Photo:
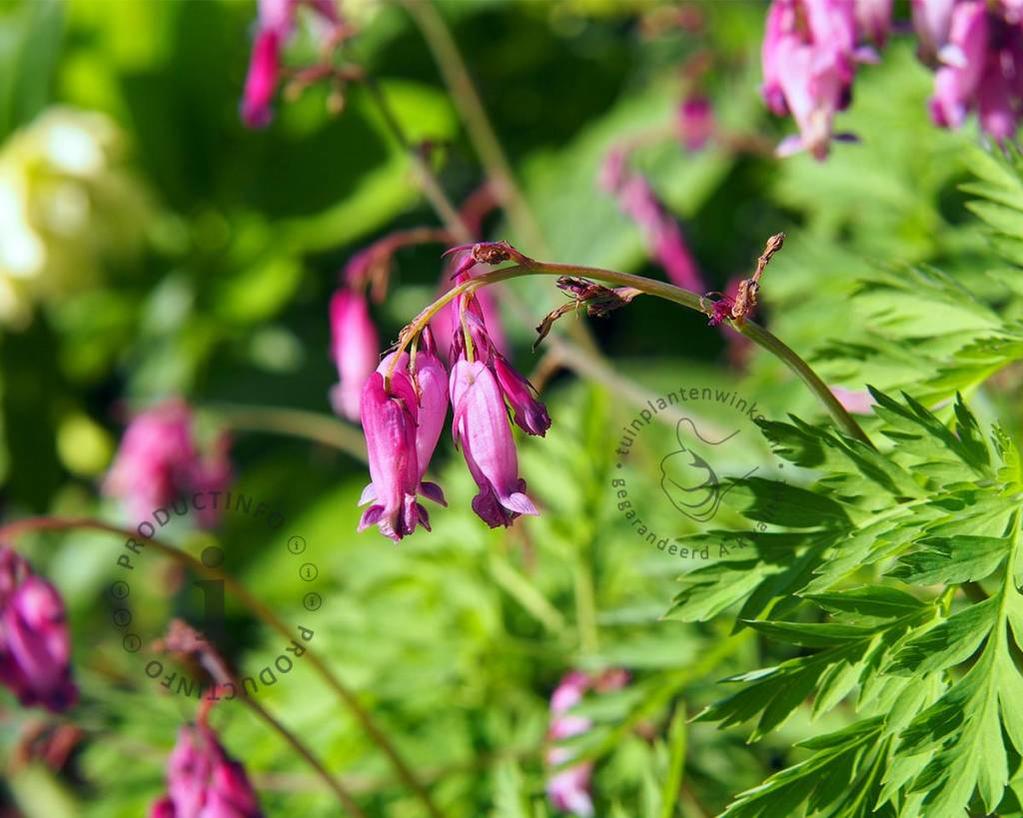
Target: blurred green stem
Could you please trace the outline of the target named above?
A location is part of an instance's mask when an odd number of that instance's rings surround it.
[[[272,629],[290,641],[294,638],[293,629],[231,576],[209,567],[180,549],[157,540],[144,537],[138,532],[90,518],[33,517],[12,522],[0,527],[0,542],[12,540],[23,534],[36,531],[60,531],[82,529],[101,531],[143,543],[207,578],[218,580],[251,612]],[[356,696],[309,646],[305,646],[305,655],[326,684],[331,688],[367,734],[386,756],[403,782],[417,796],[432,818],[442,818],[442,814],[433,802],[428,790],[420,783],[412,770],[397,749]]]
[[[320,413],[298,409],[213,403],[204,405],[219,417],[228,428],[240,430],[275,433],[306,439],[338,449],[364,462],[367,457],[364,437],[357,427]]]
[[[616,286],[633,288],[643,293],[665,299],[706,315],[705,300],[703,296],[668,283],[626,273],[584,266],[543,262],[525,259],[518,264],[475,277],[450,289],[420,313],[403,331],[398,346],[399,352],[425,328],[434,315],[445,305],[464,293],[505,281],[532,275],[580,277],[599,281]],[[783,361],[804,383],[817,398],[845,433],[873,449],[873,444],[855,419],[841,404],[826,384],[798,354],[767,330],[751,321],[739,322],[728,320],[729,326]]]
[[[546,255],[550,252],[541,229],[515,179],[510,165],[455,41],[432,0],[404,0],[404,5],[420,30],[447,87],[488,177],[495,186],[499,199],[506,210],[515,232],[521,236],[524,242]]]

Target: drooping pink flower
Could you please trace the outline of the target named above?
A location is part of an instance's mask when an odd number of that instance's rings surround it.
[[[272,118],[271,105],[281,74],[281,52],[294,30],[297,12],[302,5],[306,5],[331,25],[337,25],[339,20],[334,0],[260,0],[258,11],[258,22],[241,104],[242,121],[250,128],[259,128],[268,125]]]
[[[806,150],[819,159],[825,158],[832,138],[834,115],[848,105],[856,60],[865,58],[864,52],[858,51],[854,0],[773,0],[768,15],[762,51],[763,82],[762,93],[769,108],[778,115],[792,114],[799,128],[800,136],[787,138],[779,148],[779,155],[787,155],[798,150]]]
[[[71,678],[71,644],[63,600],[52,584],[34,574],[28,562],[7,546],[0,546],[0,683],[9,688],[24,706],[41,706],[53,712],[62,712],[77,703],[78,691]]]
[[[188,405],[180,399],[170,399],[142,413],[130,422],[124,434],[115,460],[104,481],[103,490],[107,495],[118,498],[125,506],[129,514],[140,519],[184,496],[197,492],[215,491],[225,489],[231,480],[231,469],[228,457],[229,439],[226,434],[220,434],[213,444],[201,452],[194,435],[194,417]],[[206,527],[216,524],[218,512],[207,503],[207,508],[199,513],[200,523]]]
[[[930,65],[937,64],[939,54],[948,41],[951,24],[952,13],[957,0],[910,0],[913,25],[918,38],[918,54],[921,60]]]
[[[871,42],[879,46],[884,45],[890,32],[892,23],[892,10],[893,0],[855,0],[854,11],[857,35],[861,41]]]
[[[448,373],[436,353],[436,346],[431,332],[427,328],[420,338],[420,345],[415,356],[414,370],[409,371],[410,356],[403,351],[398,358],[396,372],[401,372],[410,378],[417,399],[415,441],[419,493],[442,505],[446,505],[442,490],[437,484],[423,481],[444,427],[448,406]],[[382,360],[376,372],[385,377],[389,374],[397,353],[391,353]]]
[[[937,125],[947,127],[959,127],[963,122],[978,90],[986,66],[990,32],[989,17],[984,0],[966,0],[953,10],[948,44],[943,50],[946,63],[938,69],[935,79],[935,93],[930,102],[931,115]]]
[[[641,174],[632,172],[627,168],[624,154],[616,149],[607,155],[601,173],[600,184],[607,191],[614,194],[623,213],[630,217],[642,230],[650,256],[662,266],[672,282],[680,287],[700,292],[704,291],[706,287],[695,259],[687,245],[678,222],[664,207],[646,178]]]
[[[549,800],[554,808],[584,818],[595,814],[590,790],[593,765],[591,761],[562,767],[573,758],[573,751],[556,743],[591,730],[592,724],[590,718],[569,712],[579,704],[588,691],[606,692],[622,688],[628,681],[628,673],[621,669],[610,669],[601,674],[591,675],[578,671],[573,671],[565,675],[551,696],[548,740],[551,744],[546,753],[546,764],[553,770],[547,780],[546,789]]]
[[[242,765],[228,755],[211,728],[203,724],[182,726],[176,745],[168,759],[167,774],[168,793],[151,806],[150,818],[262,818],[263,814],[256,794]]]
[[[370,316],[367,300],[362,293],[344,287],[335,293],[331,300],[329,309],[332,341],[332,356],[338,371],[339,383],[330,391],[331,402],[336,413],[352,421],[359,419],[362,388],[366,380],[378,365],[380,352],[378,335]]]
[[[412,533],[420,523],[429,530],[428,513],[416,500],[420,477],[416,440],[418,416],[418,400],[410,377],[405,371],[396,370],[387,384],[383,372],[373,372],[364,385],[361,404],[361,420],[366,440],[371,481],[363,492],[358,505],[371,504],[363,514],[358,527],[359,532],[375,524],[384,535],[396,541]]]
[[[528,434],[543,436],[551,425],[551,420],[543,403],[536,399],[532,385],[500,354],[494,354],[492,364],[492,369],[502,393],[512,410],[514,422]]]
[[[518,515],[538,515],[536,507],[525,493],[527,483],[519,477],[517,455],[502,394],[494,375],[484,363],[460,358],[452,368],[450,382],[451,401],[454,415],[453,434],[480,491],[472,501],[473,510],[492,527],[509,525]]]

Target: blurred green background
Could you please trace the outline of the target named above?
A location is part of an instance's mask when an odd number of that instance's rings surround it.
[[[683,565],[633,538],[613,506],[610,485],[616,430],[636,413],[620,389],[561,372],[544,391],[555,425],[546,439],[521,441],[523,473],[546,514],[506,531],[490,531],[470,513],[471,484],[458,455],[444,443],[435,464],[451,506],[432,512],[435,528],[395,545],[372,532],[354,534],[366,468],[356,457],[312,441],[244,427],[237,406],[299,409],[329,417],[328,390],[337,378],[328,354],[327,303],[347,258],[391,229],[438,223],[419,194],[406,156],[361,88],[352,86],[340,116],[328,115],[325,90],[313,88],[291,103],[278,102],[271,127],[244,130],[237,115],[256,11],[254,3],[213,0],[3,0],[0,13],[0,495],[6,520],[39,513],[124,519],[97,491],[129,412],[171,395],[186,396],[209,426],[233,428],[237,488],[281,510],[287,524],[278,531],[233,514],[210,536],[177,522],[164,535],[196,555],[215,538],[227,551],[227,567],[288,622],[305,622],[302,583],[284,543],[296,533],[307,539],[325,604],[315,615],[313,644],[362,698],[451,816],[542,816],[547,698],[568,669],[624,666],[634,675],[632,687],[601,702],[592,736],[598,816],[659,815],[671,754],[667,721],[723,695],[717,679],[785,657],[753,639],[731,656],[714,653],[732,623],[664,621]],[[765,277],[763,320],[795,349],[818,360],[830,383],[861,390],[868,377],[826,352],[829,342],[855,343],[867,330],[848,300],[857,279],[881,264],[934,262],[981,292],[986,238],[965,208],[966,161],[977,134],[939,132],[925,115],[931,77],[897,37],[880,65],[862,69],[852,107],[838,125],[861,136],[821,165],[802,155],[783,162],[722,140],[690,153],[669,136],[637,150],[634,160],[679,220],[712,290],[749,271],[769,234],[784,229],[790,238]],[[529,255],[661,276],[635,227],[596,184],[600,163],[613,145],[672,125],[696,60],[710,59],[693,88],[710,96],[722,133],[774,143],[793,127],[766,115],[757,93],[764,4],[751,1],[690,3],[699,26],[664,25],[673,5],[618,0],[466,1],[439,4],[549,246],[531,247],[496,214],[485,222],[488,237],[509,239]],[[179,723],[194,716],[195,702],[166,694],[121,647],[105,596],[120,544],[115,537],[80,533],[24,538],[22,545],[68,597],[84,703],[70,717],[85,733],[62,771],[16,760],[26,732],[44,718],[0,696],[0,720],[7,767],[0,794],[2,816],[137,818],[163,787],[163,764]],[[742,388],[771,417],[820,417],[812,400],[778,363],[755,354],[741,371],[730,363],[725,339],[703,317],[641,298],[633,306],[591,326],[618,372],[654,394],[686,384]],[[400,6],[364,0],[342,4],[361,30],[350,55],[377,79],[411,137],[438,145],[432,161],[453,201],[461,201],[484,180],[479,163],[420,33]],[[349,783],[369,816],[423,815],[376,748],[302,662],[261,699]],[[742,731],[691,725],[678,816],[714,815],[739,791],[800,758],[791,745],[811,732],[808,711],[753,746]],[[241,708],[222,707],[214,716],[229,749],[247,763],[270,815],[336,816],[338,807],[293,753]],[[441,269],[439,247],[401,252],[388,298],[373,311],[386,340],[432,298]],[[149,554],[133,582],[140,632],[155,639],[171,614],[194,615],[197,603],[173,567]],[[532,324],[563,298],[548,281],[513,283],[531,312],[504,311],[520,369],[533,370]],[[229,605],[237,666],[251,674],[278,655],[280,641],[232,601]],[[913,383],[928,363],[892,358],[871,369],[871,382],[885,388]],[[669,449],[672,429],[656,426],[643,443],[652,458]]]

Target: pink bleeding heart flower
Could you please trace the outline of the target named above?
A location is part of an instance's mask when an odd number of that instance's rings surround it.
[[[525,492],[527,483],[519,477],[517,455],[502,394],[494,375],[484,363],[461,358],[455,363],[451,371],[450,386],[451,401],[454,413],[453,434],[456,443],[461,449],[479,492],[472,502],[473,509],[490,527],[507,526],[519,515],[535,515],[539,512]]]
[[[952,14],[957,0],[910,0],[913,25],[918,38],[918,54],[921,60],[930,65],[937,65],[938,55],[947,43],[950,31]]]
[[[551,420],[544,405],[535,398],[532,385],[500,354],[493,354],[492,369],[502,393],[513,413],[513,420],[523,431],[533,435],[544,436],[551,425]]]
[[[41,706],[53,712],[64,712],[77,702],[78,692],[71,678],[71,644],[63,600],[53,585],[34,574],[28,562],[7,546],[0,546],[0,683],[9,688],[24,706]]]
[[[332,356],[338,371],[339,382],[330,392],[331,402],[336,413],[350,420],[359,420],[362,389],[366,380],[378,365],[380,352],[378,334],[370,316],[366,297],[362,293],[344,287],[333,295],[329,307],[332,342]]]
[[[987,53],[991,31],[988,12],[984,0],[969,0],[958,5],[953,11],[948,43],[942,50],[942,59],[946,62],[938,70],[935,77],[935,92],[930,102],[931,115],[936,124],[945,127],[959,127],[964,121],[980,85],[987,62]]]
[[[258,11],[258,24],[241,102],[241,114],[244,124],[251,128],[261,128],[269,124],[272,118],[271,105],[281,74],[281,52],[294,30],[298,9],[304,5],[312,10],[332,28],[340,24],[335,0],[260,0]]]
[[[418,399],[411,379],[405,371],[396,370],[387,384],[383,372],[373,372],[364,385],[361,403],[361,420],[366,441],[371,481],[362,494],[358,505],[371,504],[363,514],[358,527],[359,532],[375,523],[384,535],[396,541],[412,533],[420,523],[429,530],[428,513],[416,500],[420,477],[416,440],[418,417]]]
[[[168,760],[167,771],[168,793],[151,806],[149,818],[264,818],[257,796],[242,765],[230,757],[211,728],[203,724],[181,727],[177,743]]]
[[[779,148],[778,155],[786,155],[806,149],[817,159],[825,159],[832,138],[834,115],[848,105],[856,61],[873,58],[857,46],[854,0],[773,0],[769,11],[762,50],[763,82],[762,93],[769,108],[778,115],[792,114],[799,128],[799,136],[786,139]]]
[[[132,516],[141,519],[180,498],[199,492],[222,491],[230,484],[231,470],[228,454],[230,443],[228,435],[220,434],[211,446],[201,451],[195,439],[193,411],[181,399],[170,399],[136,416],[127,427],[114,462],[103,483],[104,493],[120,500]],[[199,522],[205,526],[215,525],[219,513],[209,503],[206,508],[199,511]]]
[[[884,45],[891,30],[892,22],[892,10],[893,0],[855,0],[854,9],[857,36],[860,40],[874,43],[879,46]]]

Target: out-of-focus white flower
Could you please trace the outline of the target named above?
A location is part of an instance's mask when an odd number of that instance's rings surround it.
[[[19,326],[28,322],[35,302],[67,294],[92,284],[98,277],[105,260],[134,253],[141,243],[147,203],[139,185],[123,168],[123,139],[115,124],[102,114],[58,107],[45,111],[30,124],[13,134],[0,148],[0,324]]]

